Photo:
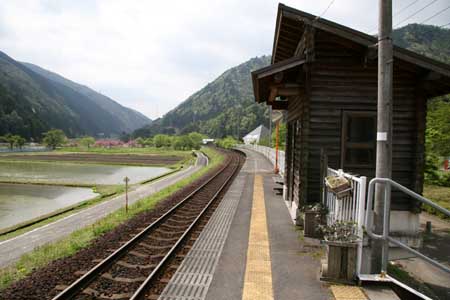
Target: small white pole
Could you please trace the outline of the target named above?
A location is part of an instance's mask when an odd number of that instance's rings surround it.
[[[125,184],[126,200],[125,206],[126,212],[127,214],[128,212],[128,183],[130,179],[127,177],[125,177],[124,180]]]

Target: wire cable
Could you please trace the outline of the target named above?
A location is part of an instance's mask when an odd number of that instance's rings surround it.
[[[434,0],[428,4],[415,12],[406,18],[399,22],[394,25],[394,27],[396,27],[402,23],[408,20],[416,15],[433,4],[439,0]]]
[[[413,1],[408,5],[400,9],[396,12],[394,13],[393,18],[399,15],[404,11],[415,4],[416,3],[420,1],[421,0],[415,0]],[[376,33],[377,28],[375,27],[368,31],[368,32],[372,34]]]
[[[335,1],[336,0],[331,0],[328,6],[327,7],[320,15],[316,17],[316,20],[320,19],[324,14],[325,16],[325,14],[329,9]]]
[[[446,27],[450,25],[450,23],[445,24],[438,27],[441,28]]]
[[[396,12],[393,16],[393,17],[397,16],[410,7],[416,3],[420,1],[418,0],[416,0],[414,1],[405,7]]]
[[[441,14],[447,10],[450,9],[450,4],[449,6],[443,9],[430,17],[420,23],[421,24],[422,24],[428,21]]]

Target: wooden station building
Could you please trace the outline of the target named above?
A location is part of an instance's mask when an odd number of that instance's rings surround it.
[[[286,199],[297,207],[320,200],[320,153],[323,148],[327,154],[329,167],[372,178],[375,174],[377,91],[377,38],[338,24],[280,4],[277,15],[271,65],[252,72],[255,100],[260,103],[265,103],[275,109],[287,111],[287,123],[288,127],[285,168]],[[450,93],[450,66],[399,47],[394,47],[393,104],[393,180],[421,194],[423,186],[425,126],[427,99]],[[398,212],[402,211],[406,226],[418,226],[418,216],[412,200],[398,194],[393,194],[392,209]]]

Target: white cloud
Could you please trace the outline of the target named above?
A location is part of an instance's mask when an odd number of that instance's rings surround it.
[[[18,60],[34,63],[108,95],[122,104],[136,109],[153,118],[162,115],[229,68],[257,55],[269,54],[271,50],[278,2],[270,0],[210,0],[180,1],[70,0],[1,0],[0,5],[0,49]],[[364,31],[376,28],[377,1],[367,0],[336,0],[324,17],[345,25]],[[320,14],[327,6],[330,0],[297,0],[284,3],[313,14]],[[419,22],[446,6],[447,0],[442,0],[409,21]],[[449,19],[450,11],[428,22],[440,25]],[[406,17],[422,6],[421,2],[399,15],[399,19]],[[394,11],[409,4],[409,0],[395,1]]]

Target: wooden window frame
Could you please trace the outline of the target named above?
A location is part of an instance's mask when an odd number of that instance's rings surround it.
[[[357,168],[371,168],[375,167],[376,161],[376,137],[374,140],[369,146],[368,143],[347,143],[348,123],[348,119],[352,117],[364,117],[373,118],[374,122],[374,129],[376,131],[377,115],[376,111],[351,111],[347,110],[343,112],[342,116],[341,137],[341,161],[340,166],[342,170],[344,167]],[[373,149],[375,153],[373,163],[369,164],[345,164],[346,154],[349,144],[351,144],[351,149]],[[374,137],[376,136],[376,132],[374,133]]]

